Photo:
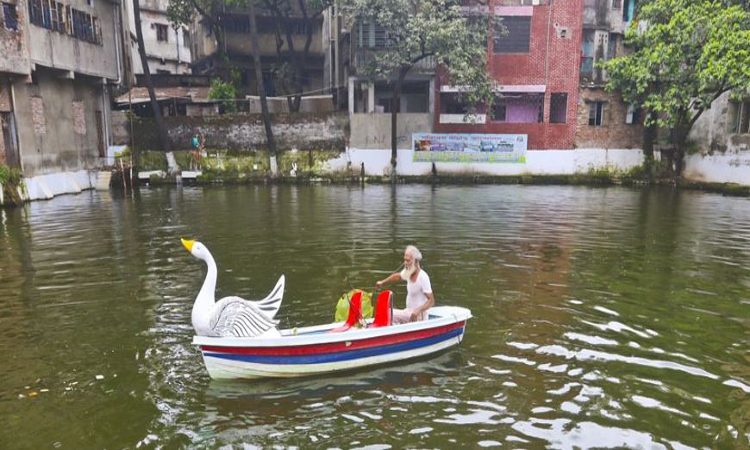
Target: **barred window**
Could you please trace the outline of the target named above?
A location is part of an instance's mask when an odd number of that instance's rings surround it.
[[[589,103],[589,120],[588,124],[591,126],[601,126],[606,125],[606,102],[602,101],[597,101]]]
[[[15,5],[8,3],[2,3],[3,17],[3,22],[6,29],[14,31],[18,29],[18,18],[16,9]]]
[[[502,23],[507,31],[505,35],[500,35],[496,32],[494,39],[494,54],[507,53],[529,53],[530,49],[531,29],[531,17],[525,16],[502,16]]]
[[[162,42],[168,42],[168,26],[163,24],[155,24],[157,37],[157,41]]]

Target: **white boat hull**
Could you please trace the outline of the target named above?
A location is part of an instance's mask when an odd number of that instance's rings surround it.
[[[295,377],[325,374],[390,363],[429,355],[458,345],[463,338],[467,320],[472,316],[468,309],[457,307],[437,307],[430,310],[429,319],[424,321],[386,327],[358,329],[340,333],[329,332],[336,324],[304,328],[296,331],[283,329],[281,337],[261,338],[215,338],[195,336],[194,343],[200,346],[208,373],[213,379],[245,379],[279,377]]]

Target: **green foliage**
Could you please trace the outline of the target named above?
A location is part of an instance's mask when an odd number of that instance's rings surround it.
[[[15,168],[0,164],[0,184],[7,185],[5,184],[19,185],[22,183],[23,176],[20,170]]]
[[[419,62],[430,57],[439,65],[445,66],[451,84],[465,87],[464,95],[470,103],[492,102],[494,82],[487,72],[487,45],[491,22],[496,26],[492,14],[476,12],[467,13],[461,9],[461,2],[457,0],[349,0],[348,21],[352,25],[358,22],[373,23],[385,31],[385,46],[374,49],[368,63],[361,69],[364,75],[371,79],[383,78],[393,80],[405,75]]]
[[[607,90],[620,90],[624,100],[656,113],[655,118],[658,125],[676,132],[677,140],[683,141],[695,121],[719,95],[729,90],[746,88],[750,83],[750,12],[737,1],[720,0],[647,0],[642,3],[637,14],[626,33],[625,44],[633,48],[633,52],[609,61],[604,66],[608,75]],[[647,125],[652,122],[650,116]]]
[[[361,291],[357,289],[353,289],[338,299],[336,308],[334,321],[339,322],[347,320],[349,313],[349,301],[355,293]],[[362,319],[373,318],[373,308],[371,300],[372,296],[371,292],[362,291]]]
[[[208,98],[212,100],[221,100],[220,104],[225,112],[234,112],[236,109],[236,104],[235,100],[236,96],[236,89],[232,83],[225,82],[218,78],[213,78],[208,94]]]

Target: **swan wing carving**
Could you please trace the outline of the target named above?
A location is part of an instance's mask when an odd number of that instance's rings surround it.
[[[278,312],[283,298],[285,285],[285,278],[283,274],[278,280],[276,285],[269,295],[265,299],[255,302],[259,309],[269,317],[267,318],[273,319]]]
[[[211,320],[211,335],[219,337],[255,337],[263,334],[276,327],[278,322],[270,318],[257,306],[257,302],[251,302],[238,297],[227,297],[218,302]]]

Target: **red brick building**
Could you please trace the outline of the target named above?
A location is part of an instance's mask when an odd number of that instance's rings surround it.
[[[550,4],[549,0],[490,0],[490,7],[495,15],[501,18],[508,34],[494,37],[488,44],[488,68],[499,86],[499,95],[491,109],[478,107],[472,121],[467,123],[465,115],[468,106],[462,103],[457,87],[450,85],[442,76],[436,81],[434,127],[434,133],[451,133],[528,134],[528,149],[570,149],[575,147],[581,60],[582,27],[584,0],[555,1]]]

